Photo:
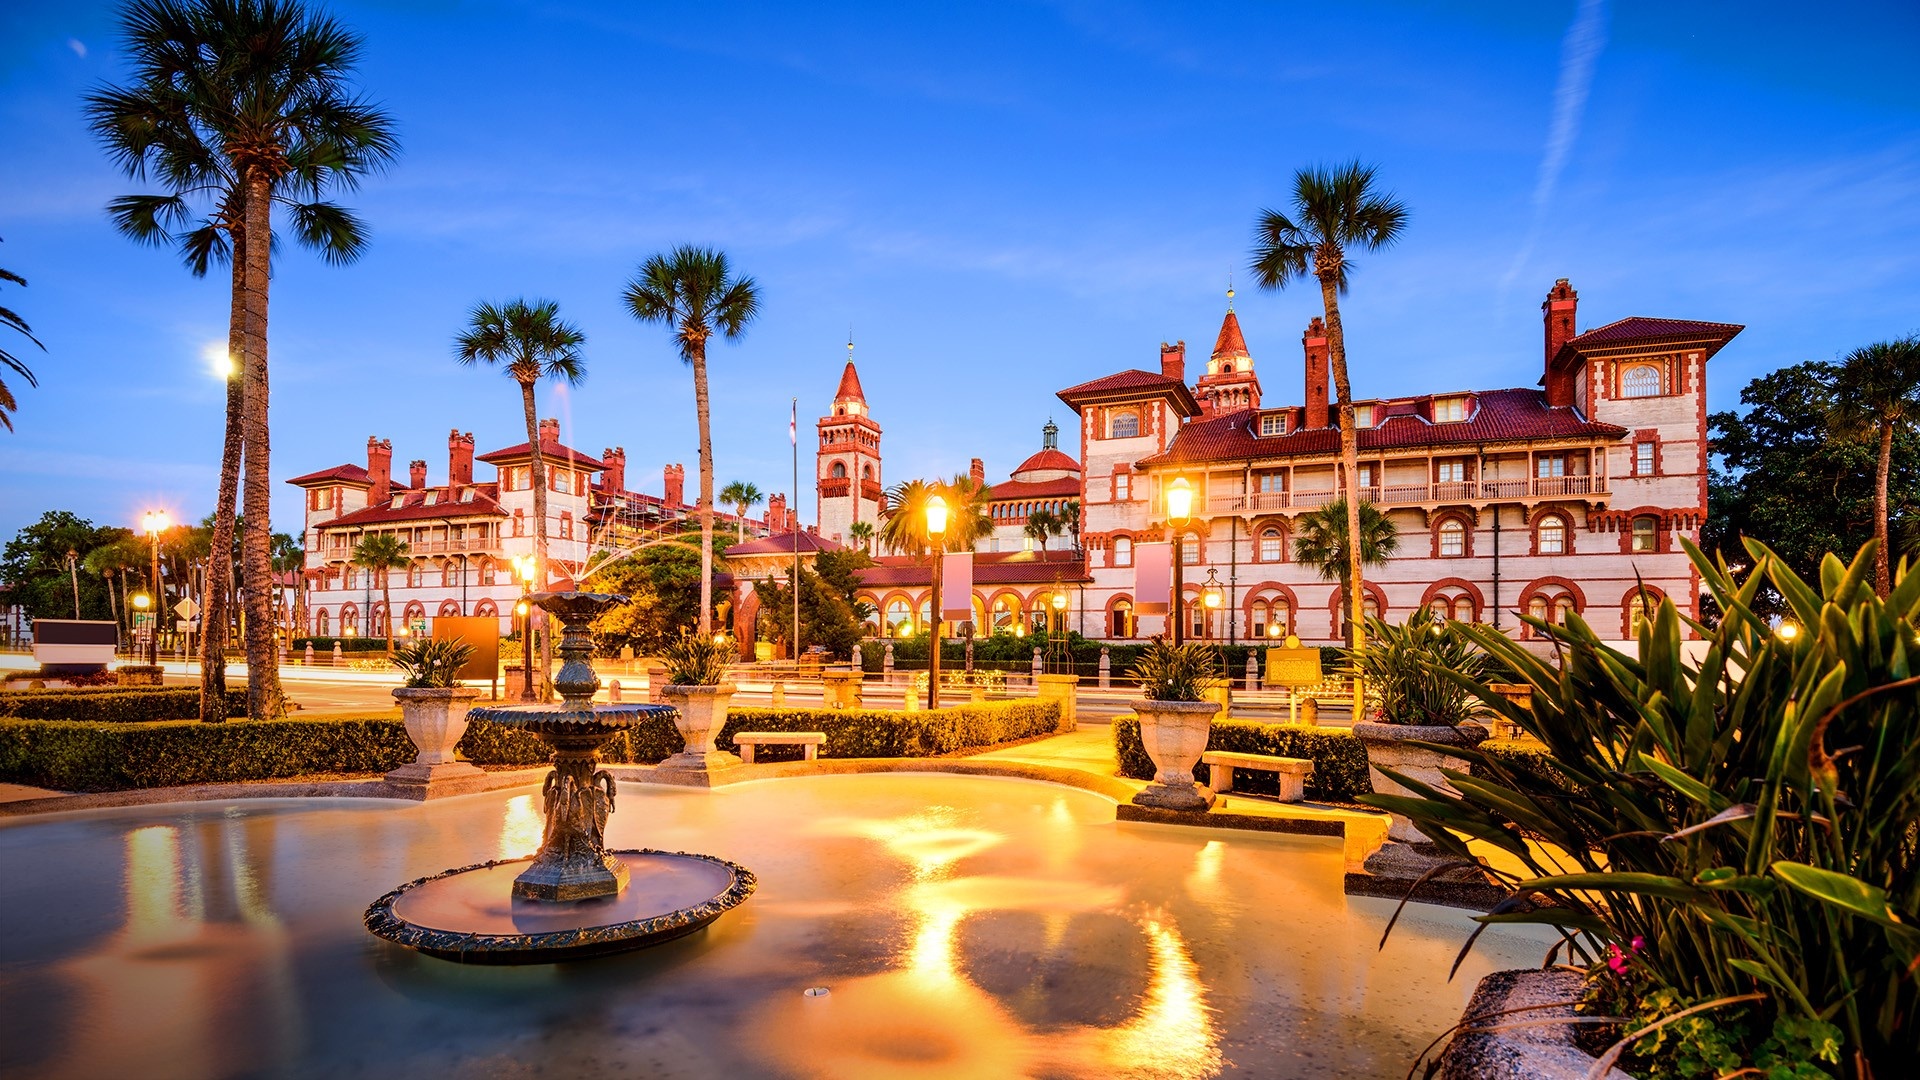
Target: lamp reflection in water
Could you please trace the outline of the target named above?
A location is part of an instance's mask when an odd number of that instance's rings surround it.
[[[1121,911],[1128,906],[1124,888],[1067,880],[992,874],[955,876],[961,861],[988,852],[1006,840],[1002,834],[967,827],[956,812],[939,809],[894,819],[821,823],[825,831],[871,838],[904,864],[910,879],[894,896],[909,925],[898,949],[896,970],[835,983],[827,996],[775,1000],[762,1025],[761,1053],[796,1076],[861,1080],[969,1077],[1203,1078],[1217,1075],[1223,1063],[1200,975],[1169,915],[1155,909],[1128,917],[1146,938],[1146,982],[1138,1011],[1120,1027],[1052,1027],[1043,1033],[1023,1024],[1002,1001],[967,977],[960,932],[971,915],[1020,911],[1038,914],[1047,922],[1047,955],[1056,947],[1067,919]]]
[[[508,800],[500,832],[498,851],[495,857],[501,859],[515,859],[530,856],[539,849],[544,830],[544,816],[535,803],[535,797],[529,794],[512,797]]]

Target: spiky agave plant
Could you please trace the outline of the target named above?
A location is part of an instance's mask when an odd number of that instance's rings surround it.
[[[715,638],[684,630],[680,636],[668,644],[662,654],[668,682],[674,685],[691,686],[719,685],[725,681],[726,668],[735,655],[733,646]]]
[[[1189,643],[1176,646],[1157,636],[1140,654],[1127,675],[1138,681],[1144,696],[1149,700],[1193,702],[1205,700],[1206,692],[1223,683],[1220,659],[1215,648],[1204,643]]]
[[[475,653],[475,647],[460,639],[418,639],[402,647],[394,654],[392,662],[405,676],[404,686],[408,688],[445,688],[457,685],[458,674]]]
[[[1435,668],[1452,671],[1478,684],[1488,678],[1493,666],[1488,654],[1454,626],[1435,617],[1429,609],[1420,608],[1401,626],[1376,618],[1368,618],[1369,647],[1353,664],[1384,723],[1456,726],[1484,713],[1477,696],[1454,681],[1434,675]]]
[[[1482,749],[1448,748],[1473,764],[1472,772],[1444,771],[1456,794],[1395,775],[1415,796],[1364,795],[1361,801],[1405,814],[1454,858],[1476,861],[1469,840],[1494,846],[1525,870],[1487,869],[1509,887],[1509,899],[1478,922],[1547,924],[1562,931],[1560,945],[1602,977],[1629,946],[1645,992],[1679,1007],[1704,1007],[1747,1033],[1740,1050],[1756,1061],[1791,1043],[1824,1071],[1863,1078],[1897,1075],[1919,1058],[1920,870],[1920,647],[1920,573],[1902,572],[1885,600],[1873,590],[1874,544],[1864,546],[1849,565],[1829,553],[1815,585],[1801,580],[1766,546],[1746,541],[1755,568],[1742,580],[1688,543],[1687,552],[1723,615],[1716,627],[1685,619],[1666,601],[1640,635],[1638,658],[1610,648],[1576,615],[1563,627],[1528,618],[1536,632],[1557,642],[1559,662],[1549,664],[1490,627],[1461,627],[1463,633],[1532,685],[1532,707],[1523,711],[1468,675],[1435,669],[1546,744],[1536,763]],[[1798,632],[1782,634],[1754,611],[1754,599],[1769,585],[1785,600]],[[1707,641],[1706,654],[1694,665],[1681,650],[1689,628]]]

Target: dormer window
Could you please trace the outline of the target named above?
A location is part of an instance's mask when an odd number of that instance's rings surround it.
[[[1467,418],[1467,398],[1462,396],[1433,399],[1433,421],[1437,423],[1448,422],[1461,422]]]
[[[1355,428],[1370,428],[1374,426],[1375,407],[1370,404],[1354,405]]]
[[[460,502],[465,503],[471,503],[475,497],[475,491],[471,488],[467,488],[462,490],[460,497]]]
[[[1281,436],[1286,434],[1286,422],[1287,418],[1285,413],[1264,414],[1260,420],[1259,435],[1263,437]]]
[[[390,504],[390,508],[395,509],[401,508],[404,504],[406,497],[404,494],[397,494],[392,497]]]
[[[430,490],[425,493],[424,504],[429,506],[437,504],[440,493],[436,490]]]

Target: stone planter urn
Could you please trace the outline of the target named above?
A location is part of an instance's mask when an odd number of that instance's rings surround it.
[[[1408,795],[1414,794],[1380,771],[1382,767],[1391,768],[1411,778],[1444,790],[1453,790],[1440,773],[1441,768],[1463,769],[1468,762],[1443,753],[1410,744],[1420,742],[1472,748],[1489,737],[1488,729],[1477,722],[1457,726],[1435,725],[1410,725],[1373,722],[1357,722],[1351,732],[1363,742],[1368,759],[1370,776],[1375,794]],[[1429,842],[1404,815],[1394,813],[1388,833],[1391,840],[1412,844]]]
[[[661,686],[659,700],[674,707],[678,711],[675,723],[685,742],[685,749],[661,762],[658,768],[664,770],[684,770],[702,773],[739,766],[741,762],[737,755],[716,749],[715,741],[725,722],[730,699],[737,691],[737,685],[725,683],[716,685],[686,685],[668,684]]]
[[[1213,804],[1214,794],[1210,789],[1196,784],[1193,771],[1207,747],[1212,722],[1219,709],[1213,701],[1190,702],[1150,700],[1135,701],[1143,746],[1156,768],[1154,783],[1134,796],[1132,802],[1139,805],[1167,809],[1204,811]]]
[[[442,688],[396,688],[391,693],[401,706],[405,730],[418,751],[415,761],[386,774],[389,780],[401,784],[430,786],[483,775],[481,770],[469,763],[456,760],[454,749],[466,732],[468,725],[467,716],[471,701],[480,695],[479,688],[458,686]]]

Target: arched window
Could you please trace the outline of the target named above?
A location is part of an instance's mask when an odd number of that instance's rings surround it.
[[[343,606],[341,614],[341,633],[346,636],[358,633],[359,621],[357,608],[351,604]]]
[[[1019,618],[1019,600],[1011,594],[1003,594],[995,599],[991,614],[991,632],[1010,632]]]
[[[1375,599],[1371,595],[1363,596],[1363,602],[1362,607],[1364,615],[1369,618],[1375,618],[1379,617],[1378,605]]]
[[[1654,613],[1657,609],[1657,601],[1651,594],[1642,592],[1630,598],[1627,604],[1628,611],[1629,637],[1635,639],[1650,625]]]
[[[1533,618],[1543,621],[1547,619],[1549,610],[1547,600],[1541,596],[1535,596],[1528,604],[1528,614]]]
[[[1136,636],[1132,602],[1120,599],[1113,607],[1110,618],[1110,636],[1114,638],[1131,638]]]
[[[479,583],[483,586],[493,586],[496,582],[496,565],[493,560],[483,558],[479,564]]]
[[[1649,515],[1644,515],[1632,519],[1631,550],[1635,553],[1651,553],[1657,551],[1657,518]]]
[[[837,479],[845,479],[848,475],[848,471],[846,466],[843,462],[837,461],[832,464],[830,471],[830,477]]]
[[[1110,417],[1109,438],[1126,438],[1137,437],[1140,433],[1140,415],[1135,409],[1116,410]]]
[[[1030,630],[1039,631],[1047,629],[1050,625],[1050,592],[1044,589],[1035,593],[1029,600]]]
[[[1548,515],[1540,520],[1537,530],[1537,552],[1542,555],[1554,555],[1566,553],[1567,528],[1565,519],[1557,515]]]
[[[525,530],[525,514],[524,509],[516,509],[514,513],[512,527],[512,535],[516,537],[521,537],[526,535]]]
[[[1285,554],[1284,536],[1278,527],[1268,527],[1259,534],[1257,557],[1260,562],[1279,562],[1284,560]]]
[[[1661,372],[1658,366],[1651,364],[1642,364],[1629,367],[1624,370],[1621,377],[1621,397],[1626,398],[1641,398],[1661,395],[1663,391],[1663,382]]]
[[[1249,632],[1252,638],[1257,639],[1265,635],[1269,619],[1267,602],[1260,600],[1255,600],[1250,604],[1248,618]]]
[[[1460,557],[1465,555],[1466,530],[1463,522],[1456,518],[1449,518],[1442,523],[1439,530],[1439,555],[1443,557]]]
[[[1124,567],[1133,565],[1132,540],[1123,536],[1114,538],[1112,542],[1112,565],[1118,567]]]
[[[886,625],[896,637],[911,633],[912,621],[906,601],[897,597],[886,605]]]
[[[316,610],[315,621],[315,636],[325,637],[330,636],[330,617],[326,608],[320,608]]]
[[[1200,564],[1200,541],[1198,535],[1187,533],[1181,536],[1180,543],[1182,564],[1189,566]]]
[[[871,463],[862,466],[862,479],[870,482],[873,478],[873,471]]]
[[[1569,617],[1575,610],[1574,603],[1570,595],[1561,594],[1554,602],[1554,623],[1564,626],[1569,624]]]

